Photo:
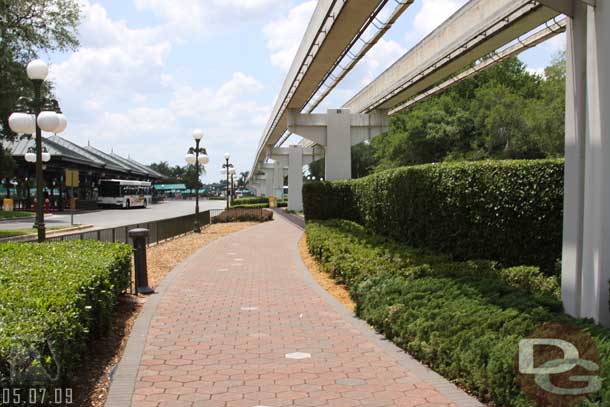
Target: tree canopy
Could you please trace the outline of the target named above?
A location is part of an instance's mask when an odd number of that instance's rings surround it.
[[[565,106],[565,54],[555,56],[543,75],[528,72],[525,65],[518,58],[511,58],[452,87],[441,94],[432,97],[391,118],[389,131],[365,144],[352,147],[352,173],[354,178],[365,176],[372,172],[396,167],[443,161],[492,159],[528,159],[564,156]],[[318,178],[323,176],[323,159],[310,166],[310,172]]]
[[[28,62],[37,57],[40,52],[61,51],[76,49],[79,44],[77,33],[77,29],[80,17],[80,6],[77,0],[0,0],[0,138],[14,139],[15,134],[11,132],[8,126],[8,118],[14,109],[16,100],[21,96],[33,96],[33,88],[25,72],[25,66]],[[15,167],[5,162],[13,160],[9,154],[5,153],[0,146],[0,177],[12,177],[12,172],[5,169]],[[50,85],[47,84],[47,90],[50,91]]]
[[[524,64],[516,58],[512,58],[491,68],[468,80],[461,82],[442,94],[416,105],[411,109],[392,118],[389,132],[372,141],[377,170],[400,166],[454,160],[505,159],[529,159],[562,156],[565,122],[565,58],[562,54],[555,57],[543,76],[528,72]]]

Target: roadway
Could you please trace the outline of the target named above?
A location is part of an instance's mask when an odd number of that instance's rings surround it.
[[[74,214],[74,224],[92,225],[95,228],[107,228],[146,222],[176,217],[194,213],[195,209],[195,200],[190,201],[169,201],[149,206],[148,208],[117,209],[108,209],[85,212]],[[45,223],[47,227],[56,226],[69,226],[71,222],[71,215],[67,214],[55,214],[45,217]],[[33,225],[33,220],[22,220],[8,223],[0,223],[0,230],[21,229],[31,228]],[[223,209],[226,205],[226,201],[218,201],[200,200],[200,210],[203,211],[210,209]]]

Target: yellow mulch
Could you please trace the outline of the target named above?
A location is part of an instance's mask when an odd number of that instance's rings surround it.
[[[343,285],[339,284],[326,273],[321,270],[318,263],[308,252],[306,241],[306,236],[305,233],[300,240],[298,245],[300,254],[304,264],[308,269],[310,273],[320,286],[323,288],[345,306],[353,312],[355,309],[355,304],[350,298],[348,289]]]

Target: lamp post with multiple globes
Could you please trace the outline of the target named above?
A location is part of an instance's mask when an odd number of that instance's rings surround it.
[[[232,179],[232,175],[235,173],[234,166],[234,165],[229,162],[230,158],[230,154],[225,152],[224,156],[225,160],[225,164],[223,164],[223,168],[226,172],[227,190],[226,192],[227,196],[227,203],[226,208],[229,209],[230,207],[231,191],[230,176]],[[230,172],[233,171],[232,173]]]
[[[197,128],[193,133],[193,138],[195,141],[195,147],[190,147],[186,155],[185,159],[188,164],[195,166],[197,180],[198,182],[200,178],[200,166],[208,164],[209,160],[206,149],[200,146],[200,142],[203,137],[203,131]],[[193,232],[197,233],[201,232],[199,221],[199,186],[197,182],[196,189],[196,205],[195,214],[196,214],[193,228]]]
[[[67,126],[67,120],[59,108],[58,102],[54,99],[46,98],[41,95],[43,82],[48,77],[48,66],[43,60],[34,60],[27,65],[26,70],[28,77],[32,82],[34,87],[34,98],[20,97],[17,102],[15,110],[9,118],[9,126],[14,133],[35,135],[35,147],[29,149],[25,156],[26,161],[35,162],[36,174],[36,226],[38,234],[38,242],[43,242],[46,237],[44,218],[44,195],[43,162],[48,162],[52,157],[42,145],[42,131],[56,133],[64,131]]]

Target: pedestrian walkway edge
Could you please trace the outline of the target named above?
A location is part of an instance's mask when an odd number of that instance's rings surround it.
[[[161,282],[153,294],[149,296],[134,324],[122,357],[111,374],[110,390],[104,407],[127,407],[131,406],[137,375],[145,345],[146,339],[151,321],[161,300],[168,288],[190,262],[199,255],[201,251],[206,250],[220,243],[225,239],[264,224],[262,223],[221,237],[203,246],[174,268]]]
[[[302,237],[301,233],[292,246],[293,254],[297,268],[302,273],[307,284],[331,306],[344,320],[348,322],[356,329],[378,346],[388,355],[406,369],[417,375],[418,378],[431,385],[440,393],[449,399],[459,407],[483,407],[484,405],[476,399],[469,395],[442,376],[425,366],[387,339],[373,330],[373,328],[364,321],[358,318],[316,282],[303,262],[298,247],[298,242]],[[292,224],[290,221],[282,218],[282,221]],[[298,228],[295,224],[291,226]]]

